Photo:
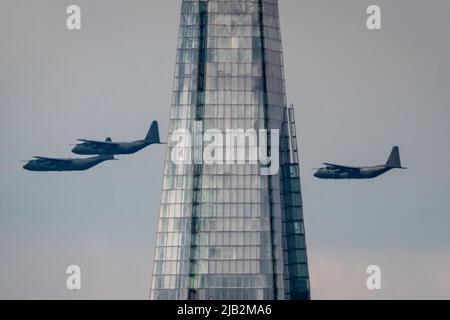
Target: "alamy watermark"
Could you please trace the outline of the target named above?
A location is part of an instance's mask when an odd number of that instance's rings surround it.
[[[368,290],[381,290],[381,268],[377,265],[370,265],[369,267],[368,265],[366,272],[369,276],[367,279],[366,284]]]
[[[71,5],[66,9],[66,13],[70,15],[66,18],[66,28],[69,30],[81,30],[81,8],[77,5]]]
[[[69,275],[66,280],[66,288],[69,290],[81,290],[81,268],[77,265],[71,265],[67,267],[66,272]]]
[[[178,129],[173,132],[170,141],[172,147],[171,158],[172,162],[178,165],[190,164],[223,165],[246,164],[260,164],[260,175],[276,175],[279,170],[279,148],[280,134],[278,129],[262,129],[258,132],[254,129],[226,129],[224,132],[218,129],[209,129],[203,132],[203,123],[200,121],[196,121],[192,132],[186,129]]]

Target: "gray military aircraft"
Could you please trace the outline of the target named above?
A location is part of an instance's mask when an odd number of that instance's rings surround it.
[[[84,171],[96,166],[105,161],[116,160],[113,155],[97,155],[99,156],[83,159],[61,159],[42,157],[35,157],[34,156],[35,160],[30,160],[22,167],[26,170],[31,171],[45,172],[54,171]]]
[[[145,139],[131,142],[113,142],[111,138],[107,138],[106,141],[97,141],[81,139],[77,140],[82,144],[77,144],[72,150],[73,153],[81,155],[110,154],[108,155],[124,155],[133,154],[151,145],[156,144],[163,144],[160,140],[158,122],[154,121],[151,125],[150,129],[146,135]]]
[[[399,149],[396,145],[393,149],[387,162],[385,165],[370,166],[362,167],[352,167],[339,165],[328,163],[323,163],[327,167],[318,169],[314,176],[320,179],[371,179],[379,176],[393,169],[407,169],[402,167],[400,158]]]

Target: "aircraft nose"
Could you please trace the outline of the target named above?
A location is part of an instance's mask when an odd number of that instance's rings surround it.
[[[71,151],[73,152],[71,153],[79,154],[81,151],[81,149],[79,145],[76,145]]]
[[[322,177],[321,172],[321,170],[319,169],[314,173],[314,177],[319,178],[321,178]]]

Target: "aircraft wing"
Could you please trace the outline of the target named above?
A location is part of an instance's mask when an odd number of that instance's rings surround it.
[[[63,163],[70,162],[71,160],[51,158],[35,156],[34,158],[40,160],[42,160],[52,162],[56,162]]]
[[[345,166],[339,165],[328,163],[324,163],[324,165],[337,169],[341,171],[346,171],[348,172],[357,171],[360,169],[356,167]]]
[[[96,141],[92,140],[78,139],[79,142],[83,142],[94,146],[102,147],[106,147],[118,145],[117,143],[106,141]]]

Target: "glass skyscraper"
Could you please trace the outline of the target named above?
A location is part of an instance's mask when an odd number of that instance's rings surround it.
[[[286,105],[282,48],[277,0],[183,0],[181,16],[173,95],[170,114],[169,132],[152,280],[150,299],[210,300],[245,299],[273,300],[282,299],[310,299],[310,290],[302,206],[294,110]],[[225,132],[229,129],[280,131],[279,146],[272,145],[279,154],[279,169],[276,175],[261,175],[261,163],[214,164],[198,163],[175,163],[172,158],[174,132],[182,128],[194,133],[194,140],[201,142],[192,146],[193,153],[204,151],[205,145],[198,138],[199,127],[204,131],[215,129]]]

